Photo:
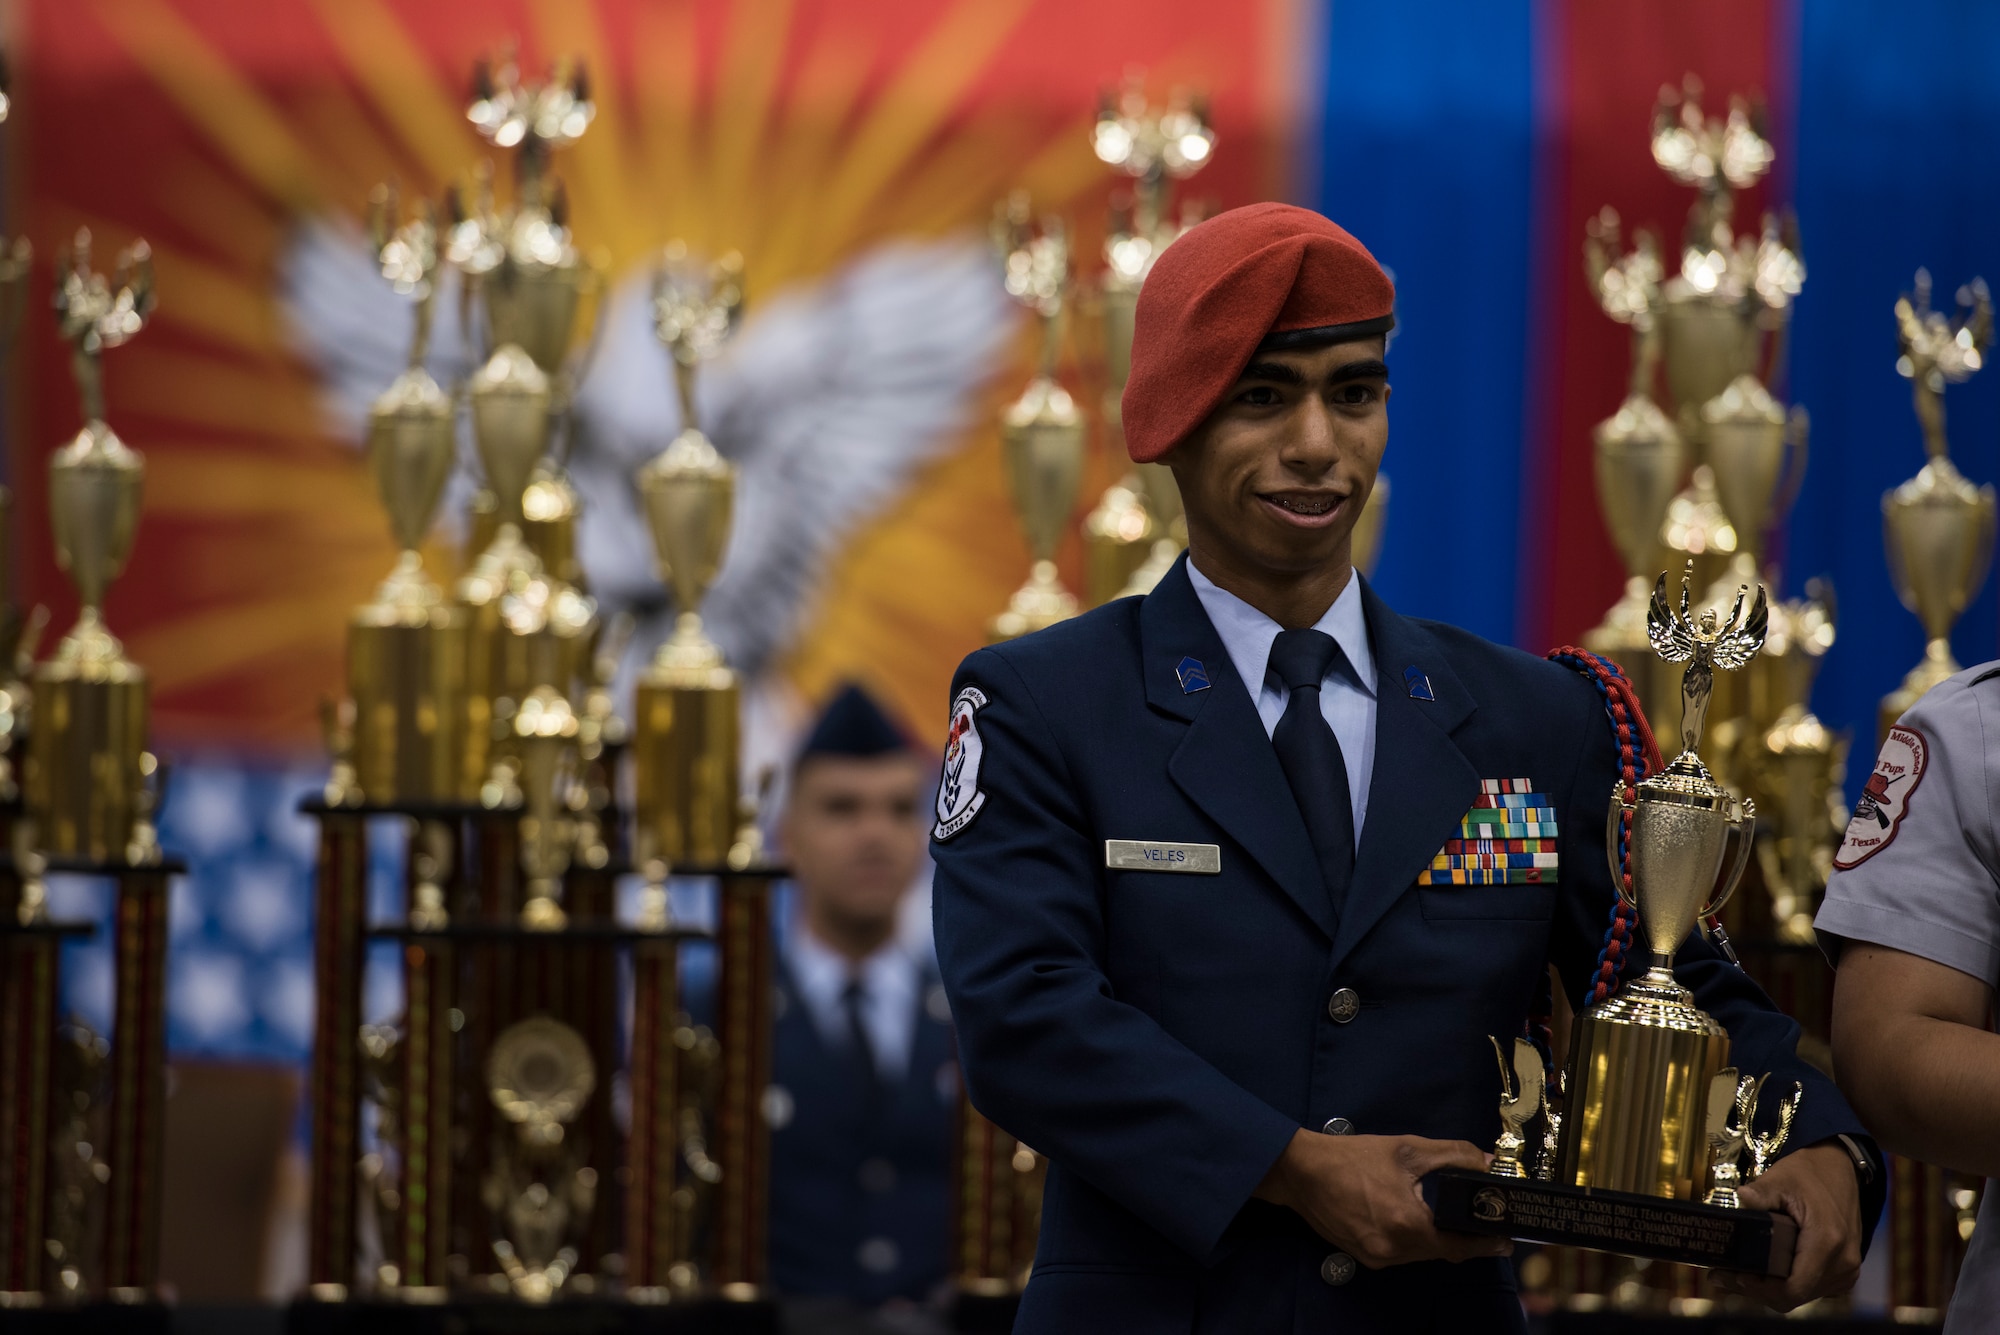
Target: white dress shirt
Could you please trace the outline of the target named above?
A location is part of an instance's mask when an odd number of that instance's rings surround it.
[[[887,1082],[901,1082],[908,1070],[922,982],[919,962],[907,947],[893,939],[858,965],[819,941],[802,920],[790,931],[787,946],[788,963],[801,1000],[824,1041],[834,1049],[848,1048],[851,1038],[843,995],[851,980],[861,982],[861,1016],[881,1077]]]
[[[1313,628],[1331,636],[1344,652],[1346,663],[1336,662],[1324,680],[1321,692],[1321,710],[1340,745],[1349,778],[1355,836],[1358,844],[1365,819],[1374,751],[1377,713],[1376,675],[1357,575],[1352,575],[1340,595]],[[1289,699],[1279,679],[1267,670],[1271,648],[1282,626],[1240,598],[1216,585],[1190,561],[1187,570],[1198,599],[1216,629],[1239,677],[1251,691],[1267,735],[1274,732]]]

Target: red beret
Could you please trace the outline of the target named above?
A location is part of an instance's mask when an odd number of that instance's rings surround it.
[[[1155,462],[1209,416],[1259,348],[1273,335],[1300,334],[1292,343],[1314,346],[1386,334],[1393,327],[1394,288],[1386,273],[1358,240],[1319,213],[1280,203],[1261,203],[1224,212],[1193,227],[1163,251],[1147,276],[1137,301],[1130,373],[1121,403],[1128,454],[1137,462]]]

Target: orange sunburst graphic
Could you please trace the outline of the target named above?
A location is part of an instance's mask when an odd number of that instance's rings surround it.
[[[579,242],[621,275],[645,266],[669,238],[745,255],[751,301],[823,275],[891,237],[930,238],[982,224],[994,200],[1016,185],[1077,220],[1083,255],[1094,254],[1111,182],[1088,148],[1096,93],[1138,66],[1156,83],[1207,89],[1223,146],[1199,193],[1227,205],[1283,193],[1297,49],[1293,5],[986,0],[29,0],[18,10],[16,114],[0,132],[11,152],[12,223],[39,251],[12,431],[25,599],[51,603],[65,626],[75,604],[48,551],[45,459],[79,424],[64,355],[39,307],[55,245],[86,225],[101,255],[143,234],[155,251],[160,304],[153,328],[106,360],[111,422],[148,460],[145,509],[134,557],[109,599],[107,619],[154,678],[157,726],[169,743],[293,747],[315,740],[318,701],[339,694],[346,619],[393,562],[387,525],[354,443],[331,425],[273,286],[277,263],[292,229],[313,216],[357,216],[375,183],[396,178],[408,195],[466,181],[489,153],[463,118],[464,91],[474,60],[514,45],[529,72],[575,56],[591,70],[599,117],[581,142],[557,156]],[[950,671],[1021,576],[1027,563],[990,430],[973,432],[846,544],[782,667],[810,699],[844,676],[870,680],[927,733],[942,705]],[[991,404],[1013,393],[1022,369],[996,366]],[[1094,357],[1075,368],[1086,397],[1096,394]],[[1087,505],[1111,467],[1100,458],[1082,501]]]

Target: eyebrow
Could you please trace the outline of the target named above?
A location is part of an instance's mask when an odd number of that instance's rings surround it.
[[[1256,361],[1247,366],[1239,377],[1239,381],[1261,381],[1289,385],[1304,385],[1306,377],[1297,369],[1288,363],[1270,361]],[[1326,376],[1327,384],[1338,384],[1357,379],[1386,379],[1389,371],[1384,361],[1374,358],[1366,358],[1341,365]]]

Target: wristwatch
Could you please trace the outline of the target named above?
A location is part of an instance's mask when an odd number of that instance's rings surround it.
[[[1848,1154],[1853,1162],[1859,1185],[1864,1189],[1873,1184],[1881,1172],[1880,1166],[1868,1148],[1850,1134],[1841,1133],[1833,1137]]]

